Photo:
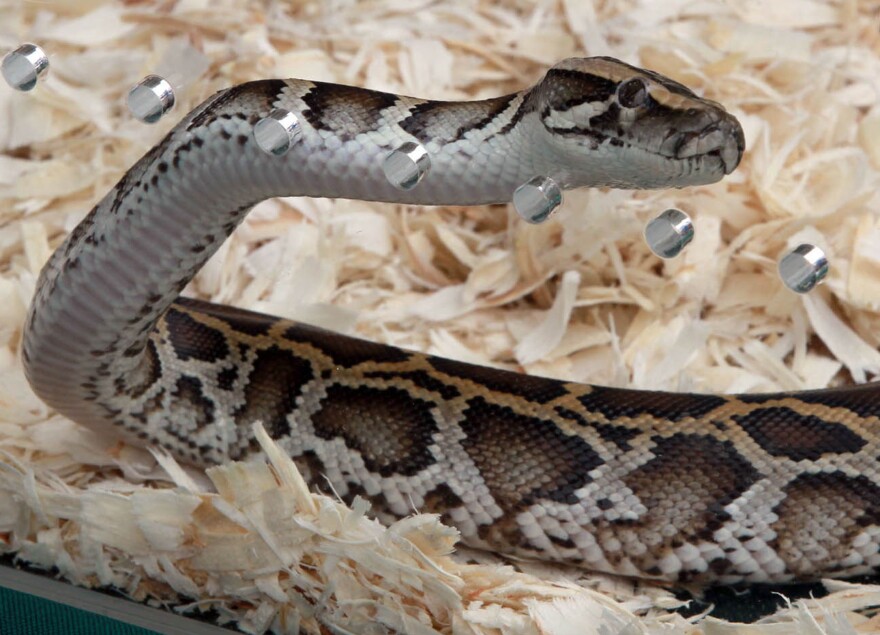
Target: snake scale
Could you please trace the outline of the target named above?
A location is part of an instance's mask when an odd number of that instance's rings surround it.
[[[880,562],[880,389],[870,384],[807,392],[726,396],[648,392],[569,383],[422,355],[247,311],[178,297],[187,283],[258,201],[281,195],[338,197],[413,204],[466,205],[510,202],[514,188],[537,175],[551,177],[563,187],[663,188],[713,183],[737,167],[745,147],[741,126],[723,107],[660,75],[604,57],[558,63],[533,87],[511,95],[474,102],[430,101],[341,85],[298,80],[259,80],[219,92],[197,107],[126,173],[56,250],[41,273],[24,331],[22,357],[35,393],[59,412],[110,437],[163,446],[184,461],[206,466],[256,453],[251,423],[259,419],[316,488],[331,485],[342,497],[364,496],[382,520],[431,511],[459,529],[464,543],[516,556],[563,562],[594,570],[682,583],[786,581],[872,572]],[[432,169],[416,188],[404,192],[388,184],[381,167],[384,156],[408,140],[421,143],[431,155]],[[275,108],[290,110],[301,119],[301,140],[281,158],[261,152],[252,135],[253,126]]]

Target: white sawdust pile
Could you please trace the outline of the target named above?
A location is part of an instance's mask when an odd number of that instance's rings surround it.
[[[749,151],[739,170],[719,184],[677,192],[572,191],[558,215],[541,226],[527,226],[504,208],[421,209],[346,201],[286,199],[264,202],[199,275],[186,293],[444,356],[578,381],[656,389],[729,392],[801,389],[872,377],[880,368],[880,35],[877,2],[671,0],[494,2],[352,1],[271,3],[198,0],[0,2],[0,51],[33,40],[51,55],[51,75],[34,93],[21,94],[0,86],[0,504],[0,548],[34,564],[56,568],[76,585],[114,585],[138,599],[167,600],[195,609],[212,608],[247,632],[382,632],[376,624],[407,633],[869,633],[880,629],[864,608],[880,603],[880,587],[838,584],[826,599],[800,602],[749,628],[670,612],[679,603],[663,589],[534,565],[525,572],[494,564],[462,564],[451,557],[457,535],[432,516],[415,516],[386,529],[334,500],[309,494],[291,462],[262,435],[267,462],[221,466],[198,478],[162,455],[108,444],[47,410],[28,389],[17,354],[21,328],[39,269],[51,251],[116,180],[190,108],[217,89],[261,77],[297,77],[341,82],[425,97],[451,99],[497,96],[533,83],[547,67],[566,56],[609,54],[662,72],[725,104],[743,122]],[[179,75],[188,82],[172,115],[153,127],[135,123],[122,105],[132,83],[151,72]],[[828,282],[804,298],[785,290],[776,273],[776,260],[786,249],[803,241],[821,246],[832,262]],[[661,263],[644,244],[641,231],[648,220],[667,206],[683,208],[695,218],[696,238],[681,257]]]

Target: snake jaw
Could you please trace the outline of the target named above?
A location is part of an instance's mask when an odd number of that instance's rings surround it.
[[[735,118],[729,116],[709,125],[700,132],[687,132],[673,135],[663,144],[668,148],[671,143],[672,155],[677,159],[702,156],[717,156],[723,165],[724,174],[729,174],[738,166],[744,151],[744,138],[741,126]]]

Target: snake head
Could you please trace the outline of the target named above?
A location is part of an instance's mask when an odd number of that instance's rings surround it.
[[[532,96],[553,150],[561,166],[559,176],[567,187],[600,185],[639,189],[689,186],[716,182],[737,168],[745,147],[743,132],[739,122],[718,103],[700,97],[683,85],[653,72],[637,68],[611,58],[569,58],[552,67],[535,89]]]

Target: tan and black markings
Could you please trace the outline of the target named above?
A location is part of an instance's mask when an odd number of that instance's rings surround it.
[[[183,460],[206,466],[258,452],[251,425],[258,420],[299,465],[312,487],[368,499],[384,521],[420,510],[437,513],[460,530],[464,543],[520,556],[553,560],[626,575],[687,582],[777,581],[856,574],[880,569],[880,389],[872,385],[793,394],[726,396],[657,393],[579,385],[425,356],[242,310],[177,296],[253,205],[269,196],[332,196],[413,204],[462,205],[509,202],[515,188],[538,174],[550,176],[564,188],[595,186],[634,188],[678,187],[715,182],[735,168],[744,150],[741,126],[724,109],[666,78],[608,58],[564,60],[534,86],[511,95],[474,102],[439,102],[305,80],[264,80],[221,91],[196,109],[138,162],[70,235],[42,271],[24,331],[23,360],[35,392],[54,408],[105,435],[164,446]],[[380,165],[389,151],[408,141],[420,141],[431,153],[431,172],[411,191],[396,190],[385,178]],[[267,156],[252,140],[253,125],[276,107],[296,113],[302,135],[284,157]]]
[[[800,576],[809,576],[811,571],[818,569],[828,570],[833,573],[844,572],[854,564],[873,557],[874,549],[870,536],[877,534],[874,530],[880,523],[880,489],[874,481],[861,475],[851,476],[839,471],[831,472],[805,473],[792,480],[784,489],[784,497],[773,510],[778,519],[772,526],[775,536],[771,545],[789,570]],[[810,536],[809,540],[799,540],[802,535]]]
[[[384,110],[397,106],[398,100],[397,95],[354,87],[315,82],[313,87],[301,97],[306,106],[302,111],[303,115],[316,130],[325,130],[332,133],[340,139],[346,141],[366,130],[376,129],[382,124]]]
[[[451,143],[461,140],[469,133],[479,133],[492,126],[498,126],[500,121],[513,121],[526,98],[518,94],[471,103],[454,121],[448,116],[451,105],[447,102],[425,102],[417,105],[411,109],[407,117],[400,122],[400,127],[423,143],[432,142]]]
[[[157,435],[158,442],[209,455],[217,416],[227,412],[238,430],[247,432],[247,422],[257,420],[292,454],[318,489],[338,492],[349,502],[356,494],[369,499],[380,519],[400,518],[417,509],[439,513],[473,545],[488,547],[503,539],[517,555],[558,559],[598,569],[684,581],[747,579],[767,567],[782,576],[802,576],[819,562],[831,569],[831,559],[818,557],[839,534],[870,552],[880,489],[869,479],[822,471],[879,443],[870,433],[860,434],[852,412],[835,407],[819,416],[800,414],[779,404],[792,402],[787,394],[753,402],[718,396],[656,393],[576,385],[412,353],[271,317],[183,299],[165,314],[156,336],[166,333],[173,355],[164,360],[162,384],[177,376],[173,393],[141,397],[143,418],[151,406],[160,418],[171,397],[187,424]],[[792,534],[807,521],[805,509],[834,504],[828,493],[835,491],[852,505],[850,511],[829,513],[847,529],[827,532],[810,519],[819,545],[809,565],[792,566]],[[249,436],[231,439],[224,455],[237,459],[255,448]],[[751,517],[740,512],[756,494],[767,498],[763,514]],[[826,496],[806,502],[808,484],[815,484]],[[838,569],[843,574],[859,568],[871,554],[864,553],[858,565]],[[218,370],[214,376],[198,366],[206,364]]]

